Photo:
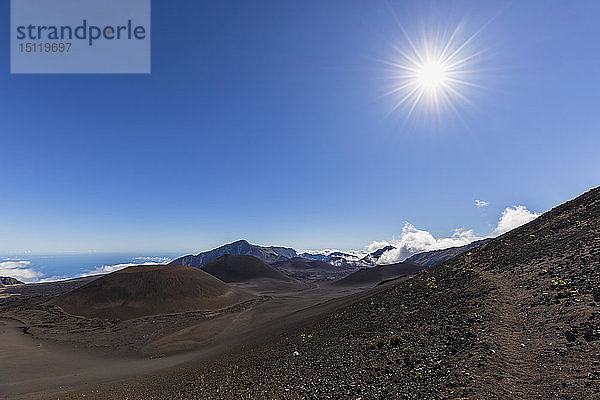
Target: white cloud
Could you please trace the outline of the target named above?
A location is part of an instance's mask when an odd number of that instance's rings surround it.
[[[374,241],[366,247],[367,252],[370,253],[375,252],[375,251],[386,247],[391,245],[391,243],[386,240],[382,240],[380,241]]]
[[[412,224],[405,222],[400,239],[374,241],[366,247],[367,251],[371,252],[389,245],[397,248],[384,253],[378,261],[378,264],[390,264],[400,262],[417,253],[433,250],[439,250],[451,247],[462,246],[483,238],[475,235],[472,229],[465,230],[464,228],[456,229],[454,233],[451,237],[437,238],[428,231],[415,228]],[[541,215],[530,211],[524,206],[507,207],[503,212],[499,220],[497,225],[487,237],[494,237],[502,234],[531,221]],[[487,202],[476,200],[476,205],[479,207],[487,206]]]
[[[165,257],[145,256],[141,256],[143,257],[136,257],[132,259],[137,260],[144,262],[153,262],[159,264],[168,264],[173,259]]]
[[[53,276],[46,278],[40,279],[34,283],[42,283],[53,282],[62,281],[72,279],[74,278],[63,275],[59,276]]]
[[[101,266],[94,269],[78,275],[80,277],[85,277],[94,275],[105,274],[111,273],[131,266],[146,265],[159,265],[163,263],[151,262],[146,262],[144,263],[125,263],[113,265]]]
[[[413,255],[425,251],[436,250],[465,245],[482,238],[474,235],[473,230],[456,229],[452,237],[441,238],[437,238],[428,231],[415,228],[412,224],[405,222],[400,238],[389,241],[375,241],[368,245],[367,249],[376,249],[391,245],[397,248],[388,251],[383,254],[378,261],[378,264],[390,264],[400,262]]]
[[[171,259],[163,257],[136,257],[132,260],[140,260],[140,262],[101,266],[83,273],[76,276],[57,275],[45,278],[45,274],[31,267],[32,262],[23,260],[8,258],[3,259],[7,261],[0,261],[0,276],[12,277],[26,283],[37,283],[52,282],[77,278],[78,277],[84,277],[101,274],[107,274],[130,266],[166,264]]]
[[[366,252],[362,250],[347,250],[331,249],[324,249],[316,250],[312,249],[304,250],[297,250],[297,254],[308,253],[306,254],[319,255],[328,256],[332,254],[337,252],[346,254],[358,259],[366,255]]]
[[[31,261],[6,261],[4,262],[0,262],[0,276],[11,277],[24,282],[37,282],[44,274],[31,268]]]
[[[516,206],[512,208],[507,207],[503,212],[498,222],[497,227],[493,230],[492,235],[497,236],[507,232],[511,230],[527,223],[537,218],[540,214],[535,213],[530,211],[524,206]]]
[[[485,201],[476,199],[475,202],[476,207],[480,208],[488,206],[489,203]]]

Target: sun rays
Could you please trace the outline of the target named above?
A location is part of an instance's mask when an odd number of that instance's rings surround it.
[[[401,26],[404,37],[402,45],[394,47],[395,53],[391,60],[384,61],[388,68],[388,77],[391,82],[390,87],[384,95],[393,97],[393,110],[404,110],[408,119],[417,112],[440,116],[442,112],[449,109],[458,114],[458,105],[470,105],[468,94],[470,89],[482,87],[477,82],[477,71],[475,67],[483,51],[477,49],[474,42],[481,30],[463,39],[460,35],[462,31],[460,25],[446,35],[436,34],[423,34],[418,42],[414,41]]]

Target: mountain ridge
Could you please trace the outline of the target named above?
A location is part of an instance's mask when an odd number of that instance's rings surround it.
[[[215,260],[224,255],[244,255],[253,256],[266,262],[270,263],[296,257],[297,253],[294,249],[280,246],[264,246],[254,245],[243,239],[231,243],[220,246],[214,249],[193,255],[193,254],[180,257],[170,262],[169,265],[186,265],[198,268]]]
[[[434,250],[418,253],[406,259],[405,262],[409,262],[429,267],[437,265],[476,247],[488,242],[492,238],[486,238],[484,239],[478,240],[466,245],[447,248],[446,249]]]

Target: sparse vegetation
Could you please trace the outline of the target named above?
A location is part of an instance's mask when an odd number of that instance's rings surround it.
[[[389,344],[390,342],[390,346],[398,346],[403,340],[402,336],[398,335],[393,335],[390,339]]]
[[[553,278],[551,282],[552,282],[552,285],[557,286],[566,286],[567,284],[568,283],[564,280],[559,278]]]
[[[434,289],[438,288],[438,285],[436,283],[436,278],[432,276],[433,277],[429,277],[426,282],[426,286],[432,289]]]
[[[377,339],[379,340],[372,341],[369,345],[370,348],[373,349],[380,349],[384,347],[386,342],[384,339]]]

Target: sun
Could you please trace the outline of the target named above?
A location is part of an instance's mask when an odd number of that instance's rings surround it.
[[[446,66],[438,60],[430,60],[417,68],[415,76],[416,83],[425,90],[434,91],[439,90],[444,85],[448,85],[448,75]]]
[[[456,112],[458,104],[470,104],[467,94],[469,88],[482,88],[475,81],[475,76],[478,71],[474,67],[483,52],[476,49],[474,41],[480,31],[464,39],[459,39],[461,30],[459,25],[447,35],[433,34],[423,34],[419,42],[413,41],[401,26],[405,37],[399,46],[394,47],[395,55],[392,61],[384,61],[390,70],[391,88],[384,94],[395,97],[393,110],[401,108],[406,109],[408,118],[418,110],[440,115],[446,109],[451,109]]]

